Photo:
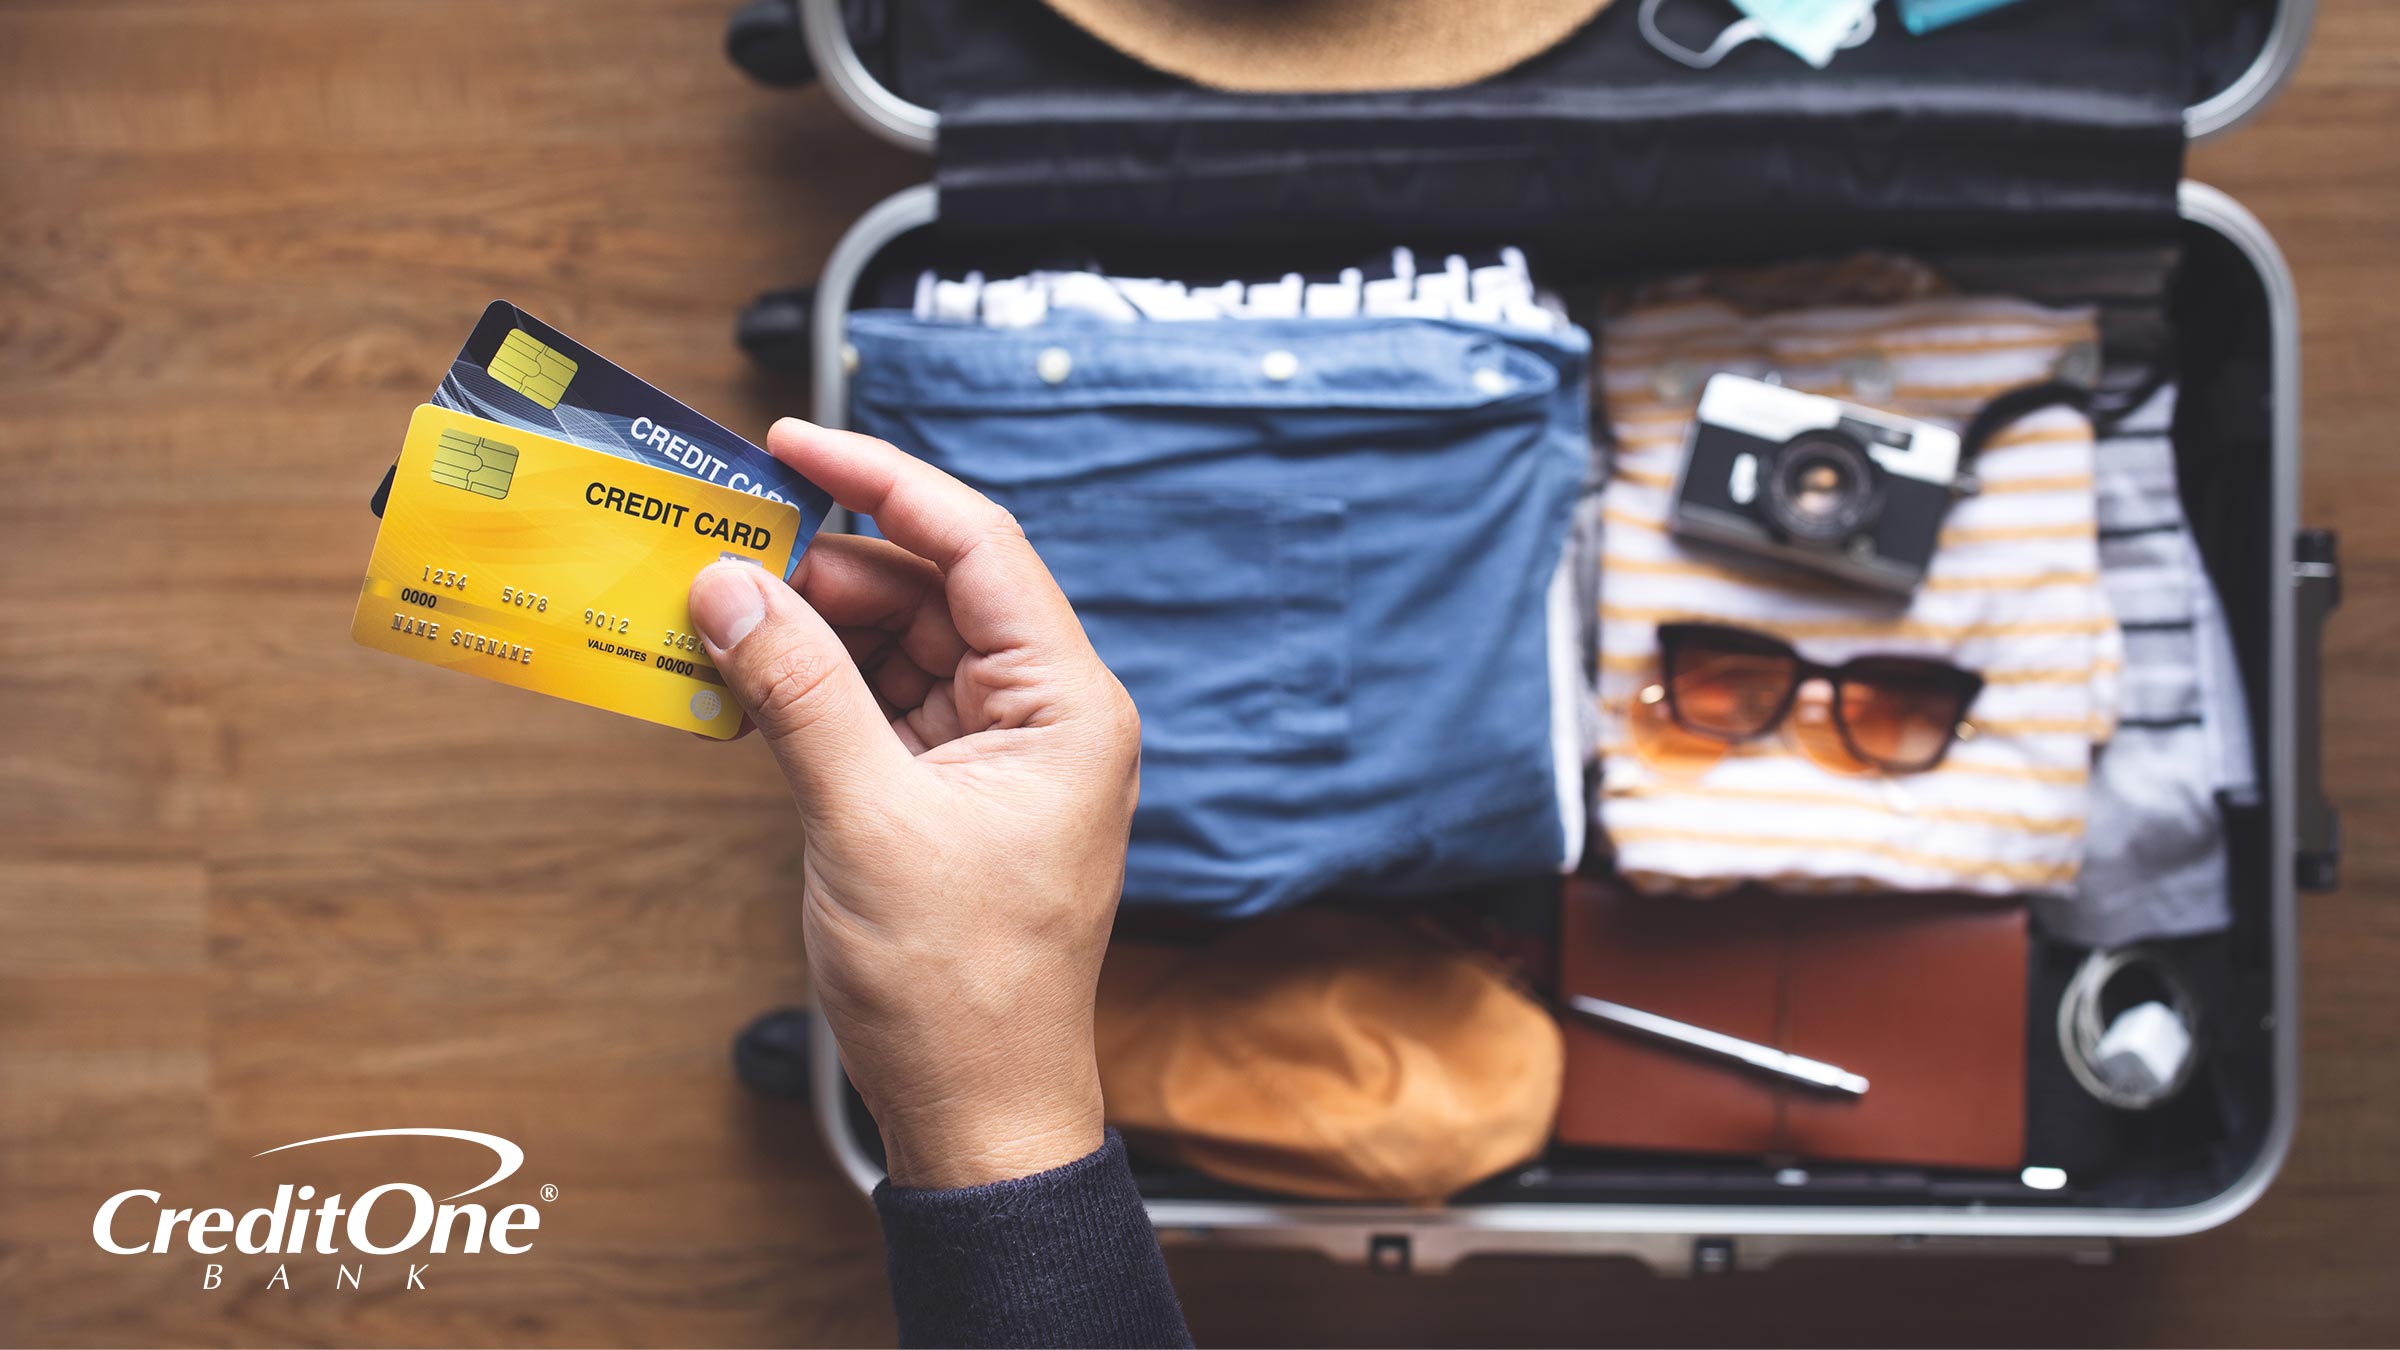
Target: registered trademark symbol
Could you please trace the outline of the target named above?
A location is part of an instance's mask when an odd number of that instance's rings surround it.
[[[553,1184],[545,1184],[540,1189],[541,1198],[546,1202],[556,1201],[559,1194],[559,1188]]]

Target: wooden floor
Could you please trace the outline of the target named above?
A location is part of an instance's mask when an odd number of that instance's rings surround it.
[[[0,5],[0,1055],[0,1343],[875,1343],[892,1336],[871,1214],[829,1163],[803,1111],[756,1106],[730,1080],[727,1038],[754,1010],[803,997],[792,811],[761,746],[725,747],[428,673],[351,646],[343,633],[374,526],[363,500],[480,305],[506,294],[746,432],[807,405],[803,388],[753,376],[728,340],[730,315],[758,288],[811,278],[845,224],[925,168],[850,126],[822,96],[748,87],[716,51],[727,0],[8,0]],[[2331,642],[2329,779],[2349,813],[2348,888],[2305,900],[2304,1126],[2280,1183],[2232,1227],[2092,1269],[2026,1261],[1801,1262],[1737,1282],[1659,1281],[1627,1263],[1500,1260],[1413,1281],[1261,1252],[1178,1255],[1174,1269],[1202,1342],[2387,1342],[2400,1338],[2400,681],[2400,5],[2328,0],[2302,77],[2257,125],[2196,153],[2193,172],[2246,200],[2289,251],[2304,301],[2308,519],[2342,528],[2350,598]],[[278,1181],[476,1180],[471,1147],[360,1142],[254,1161],[257,1150],[318,1134],[423,1123],[490,1131],[522,1143],[528,1162],[503,1199],[556,1187],[529,1255],[438,1259],[424,1291],[376,1261],[361,1291],[335,1290],[331,1258],[294,1258],[288,1292],[252,1257],[207,1291],[198,1258],[104,1256],[88,1234],[100,1198],[139,1185],[182,1205],[259,1205]]]

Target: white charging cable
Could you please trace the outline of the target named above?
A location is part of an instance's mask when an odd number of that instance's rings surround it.
[[[2071,978],[2060,1002],[2056,1028],[2066,1065],[2081,1086],[2100,1101],[2123,1110],[2147,1110],[2174,1098],[2188,1083],[2197,1066],[2198,1004],[2183,976],[2161,955],[2143,946],[2111,951],[2094,951]],[[2140,971],[2156,984],[2162,996],[2137,1003],[2103,1023],[2103,998],[2110,985],[2129,971]]]

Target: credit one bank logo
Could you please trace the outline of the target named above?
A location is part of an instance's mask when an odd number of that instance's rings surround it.
[[[337,1193],[320,1197],[313,1185],[278,1184],[272,1202],[238,1212],[228,1207],[181,1207],[157,1189],[136,1188],[115,1193],[101,1204],[92,1219],[92,1239],[102,1250],[120,1256],[165,1255],[342,1256],[519,1255],[528,1251],[543,1216],[533,1203],[514,1203],[496,1208],[467,1199],[513,1176],[524,1164],[523,1150],[509,1139],[473,1131],[430,1127],[366,1130],[305,1139],[263,1150],[255,1158],[344,1141],[392,1137],[431,1137],[458,1141],[490,1151],[497,1166],[481,1183],[437,1200],[427,1188],[408,1181],[383,1182],[349,1198]],[[366,1269],[363,1260],[355,1271],[346,1262],[335,1276],[336,1286],[358,1287]],[[220,1288],[224,1265],[211,1262],[203,1273],[203,1288]],[[290,1288],[288,1268],[279,1260],[267,1287]],[[424,1266],[411,1265],[405,1288],[423,1288]],[[544,1186],[543,1199],[555,1199],[556,1187]]]

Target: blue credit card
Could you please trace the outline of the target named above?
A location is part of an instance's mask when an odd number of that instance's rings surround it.
[[[794,566],[831,507],[829,497],[772,456],[507,301],[497,299],[488,306],[431,400],[432,404],[796,507],[801,516],[792,556]],[[393,480],[389,471],[369,504],[380,518]]]

